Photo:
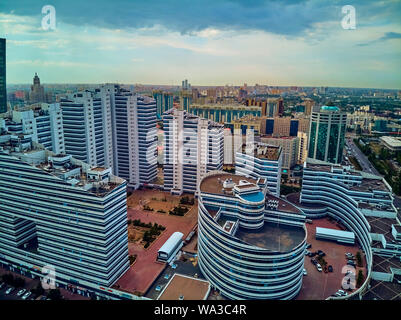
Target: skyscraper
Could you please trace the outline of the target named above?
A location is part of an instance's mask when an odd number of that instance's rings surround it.
[[[6,84],[6,39],[2,38],[0,38],[0,114],[3,113],[7,112],[7,103]]]
[[[78,159],[92,165],[112,167],[114,174],[125,179],[130,187],[137,188],[141,184],[149,183],[157,177],[157,153],[156,102],[153,98],[137,95],[131,90],[115,84],[106,84],[94,90],[75,93],[60,101],[63,111],[64,134],[67,154],[71,154]]]
[[[68,97],[61,100],[66,153],[71,155],[75,158],[85,162],[93,166],[100,166],[113,167],[111,139],[111,119],[110,100],[109,96],[105,96],[103,100],[97,93],[87,91],[68,95]]]
[[[165,134],[164,143],[164,189],[176,194],[180,194],[184,192],[196,193],[199,181],[207,172],[222,169],[224,158],[224,143],[223,126],[212,121],[188,114],[184,110],[172,109],[163,114],[163,125]]]
[[[347,117],[346,113],[340,111],[339,107],[331,106],[322,106],[320,109],[312,112],[310,126],[310,133],[308,153],[309,158],[320,160],[332,163],[341,163],[344,145],[346,126],[346,121]]]
[[[157,131],[156,102],[153,98],[139,95],[130,90],[118,85],[106,85],[103,87],[108,87],[111,95],[111,99],[113,138],[113,150],[115,170],[114,171],[116,175],[127,180],[130,187],[137,188],[142,184],[149,183],[157,177]]]

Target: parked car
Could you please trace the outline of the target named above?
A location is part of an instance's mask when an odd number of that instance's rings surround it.
[[[3,282],[1,283],[0,284],[0,288],[1,290],[4,286],[5,288],[5,283]]]
[[[324,257],[326,254],[323,252],[319,252],[319,254],[317,254],[321,257]]]
[[[26,291],[26,289],[22,289],[18,291],[17,296],[22,296]]]
[[[312,246],[311,244],[307,244],[306,249],[310,249]]]
[[[322,268],[320,264],[318,263],[317,262],[316,267],[319,272],[322,272]]]
[[[311,261],[315,266],[317,263],[317,261],[313,258],[312,257]]]
[[[308,255],[309,257],[310,251],[306,250],[305,250],[305,255]]]
[[[350,266],[356,267],[356,266],[355,262],[348,260],[347,263],[347,265],[352,265]]]
[[[33,294],[29,291],[25,293],[22,297],[23,300],[25,300],[29,298],[29,297]]]
[[[305,268],[303,270],[303,275],[306,276],[307,274],[307,272]]]
[[[330,264],[328,267],[328,272],[333,272],[333,268]]]
[[[6,291],[5,293],[8,295],[9,294],[13,292],[14,290],[14,288],[13,287],[9,287]]]

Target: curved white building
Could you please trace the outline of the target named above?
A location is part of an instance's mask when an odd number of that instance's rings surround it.
[[[203,274],[218,291],[229,299],[293,299],[298,293],[302,284],[304,257],[306,242],[306,230],[304,226],[295,226],[267,221],[268,219],[279,219],[271,212],[276,212],[272,208],[282,200],[278,198],[268,195],[271,207],[266,211],[266,193],[267,189],[264,178],[256,180],[223,172],[215,171],[205,176],[200,183],[198,227],[199,236],[198,243],[199,265]],[[288,203],[283,204],[287,209],[304,217],[303,213]]]
[[[386,274],[391,274],[396,266],[388,267],[375,267],[375,255],[398,259],[398,265],[401,254],[401,243],[398,230],[401,230],[396,210],[393,204],[392,189],[382,177],[353,170],[348,167],[311,159],[307,159],[304,165],[302,191],[300,197],[294,194],[287,197],[294,205],[303,210],[308,218],[316,218],[324,216],[330,216],[339,221],[354,233],[365,254],[367,263],[366,272],[366,279],[363,285],[350,296],[362,295],[371,279],[384,279]]]

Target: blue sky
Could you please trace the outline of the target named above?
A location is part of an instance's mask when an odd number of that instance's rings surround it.
[[[7,37],[7,83],[31,83],[34,72],[38,73],[44,83],[98,83],[109,82],[159,84],[179,84],[185,77],[194,85],[254,84],[390,88],[401,89],[401,0],[380,1],[358,0],[349,2],[321,0],[246,0],[191,0],[155,1],[115,0],[111,1],[41,0],[3,0],[0,4],[0,37]],[[43,30],[41,26],[42,15],[41,10],[44,5],[53,5],[56,10],[56,30]],[[340,9],[345,5],[353,5],[356,10],[356,30],[346,30],[341,27],[341,21],[344,15]]]

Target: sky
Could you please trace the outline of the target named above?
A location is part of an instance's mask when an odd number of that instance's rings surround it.
[[[178,85],[186,78],[193,85],[222,85],[263,84],[275,86],[295,85],[302,86],[329,86],[401,89],[401,0],[350,0],[350,2],[331,0],[168,0],[161,1],[144,0],[86,0],[0,0],[0,36],[7,39],[7,84],[30,83],[36,71],[43,83],[103,83],[107,82]],[[42,8],[45,4],[55,7],[55,30],[42,28]],[[355,9],[355,29],[344,29],[341,22],[346,14],[341,11],[344,5],[352,5]]]

